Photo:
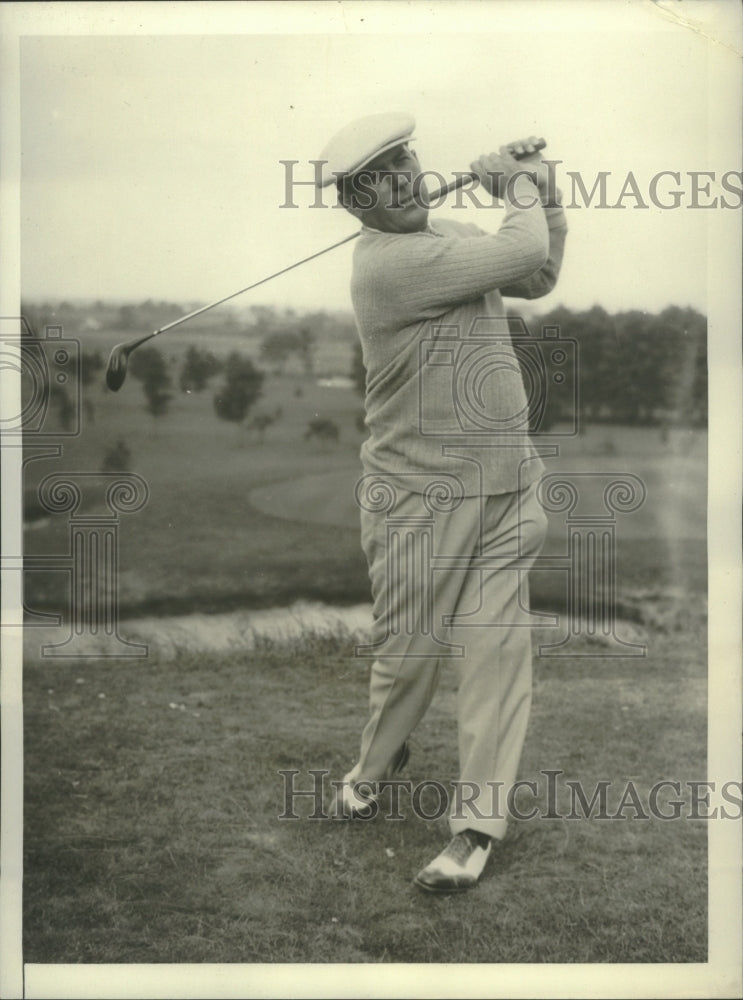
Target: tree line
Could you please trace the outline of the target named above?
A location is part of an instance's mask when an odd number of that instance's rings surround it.
[[[671,306],[656,314],[635,310],[611,314],[595,305],[591,310],[575,313],[560,306],[538,319],[540,329],[558,328],[561,339],[572,339],[576,345],[575,376],[580,424],[600,422],[650,426],[676,425],[702,427],[707,425],[707,318],[690,307]],[[559,407],[550,416],[560,419]]]
[[[509,324],[530,396],[533,430],[544,430],[561,421],[575,419],[579,427],[598,422],[667,427],[673,425],[704,427],[707,421],[707,318],[691,307],[670,306],[656,314],[635,310],[610,314],[600,306],[577,312],[561,306],[526,321],[516,312],[509,313]],[[176,374],[159,349],[148,345],[131,356],[130,372],[142,385],[147,410],[155,419],[166,415],[177,387],[182,393],[204,392],[217,375],[221,380],[213,392],[214,413],[221,419],[238,424],[246,423],[257,402],[264,397],[266,374],[282,375],[290,365],[305,378],[314,378],[316,346],[324,341],[354,341],[350,375],[360,394],[364,391],[365,376],[360,344],[345,314],[305,313],[256,306],[251,308],[251,330],[260,336],[255,359],[234,351],[222,360],[209,350],[189,347]],[[56,408],[58,421],[64,428],[76,413],[67,389],[52,376],[50,383],[50,403]],[[84,388],[101,379],[104,363],[99,351],[81,350],[80,379]],[[261,436],[278,417],[276,408],[254,416],[254,429]],[[90,392],[82,392],[83,409],[90,420],[95,416]],[[156,312],[167,305],[144,303],[141,310]],[[315,430],[330,441],[332,428]]]
[[[666,427],[673,425],[703,427],[707,425],[707,318],[692,308],[671,306],[656,314],[635,310],[610,314],[600,306],[577,312],[561,306],[527,321],[518,312],[509,313],[509,325],[532,408],[532,430],[546,430],[560,421],[575,420],[580,428],[593,422]],[[360,394],[364,392],[365,374],[360,345],[355,346],[351,375]]]

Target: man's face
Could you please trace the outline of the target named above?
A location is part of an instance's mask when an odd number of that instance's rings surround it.
[[[426,229],[428,217],[428,194],[417,157],[405,144],[385,152],[373,160],[351,179],[349,195],[352,203],[346,206],[364,225],[387,233],[411,233]]]

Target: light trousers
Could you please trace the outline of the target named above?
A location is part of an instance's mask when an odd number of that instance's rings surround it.
[[[486,497],[461,497],[447,509],[432,510],[421,494],[396,489],[394,503],[383,511],[362,510],[362,544],[368,560],[374,608],[374,628],[369,653],[376,652],[371,671],[368,721],[363,731],[359,759],[346,780],[382,781],[388,775],[397,753],[423,717],[433,698],[442,666],[448,663],[459,670],[457,704],[460,794],[452,794],[449,821],[453,834],[469,827],[501,840],[506,833],[505,796],[515,781],[528,724],[532,686],[531,618],[529,613],[528,572],[540,550],[546,533],[546,517],[531,486],[522,491]]]

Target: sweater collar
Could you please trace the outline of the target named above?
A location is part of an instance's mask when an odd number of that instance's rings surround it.
[[[403,234],[386,232],[366,225],[362,225],[361,230],[361,234],[367,234],[387,236],[412,235],[425,235],[442,236],[443,234],[436,230],[433,225],[429,222],[425,230],[420,231],[417,233]]]

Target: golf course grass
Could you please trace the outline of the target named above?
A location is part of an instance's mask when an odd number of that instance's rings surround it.
[[[402,798],[403,819],[352,822],[310,817],[313,799],[296,799],[296,819],[286,817],[287,773],[301,790],[310,788],[312,768],[339,779],[354,759],[367,704],[368,661],[355,657],[353,637],[345,632],[246,643],[244,648],[181,649],[136,660],[51,660],[40,655],[44,629],[28,628],[24,683],[24,961],[37,963],[292,962],[627,963],[704,962],[707,955],[707,843],[705,822],[689,814],[685,782],[704,780],[706,760],[706,436],[677,428],[663,441],[657,429],[594,426],[577,438],[561,439],[556,468],[566,472],[628,473],[641,478],[648,495],[639,510],[616,517],[618,617],[629,638],[646,646],[645,658],[616,658],[597,637],[580,636],[569,659],[538,655],[549,630],[536,629],[534,703],[520,777],[537,785],[538,816],[515,820],[475,891],[431,899],[410,881],[447,841],[446,820],[417,815]],[[149,485],[148,505],[118,523],[120,612],[123,632],[134,617],[286,606],[297,600],[352,605],[369,600],[367,571],[359,545],[352,489],[359,474],[359,398],[351,389],[322,386],[306,378],[271,376],[256,410],[282,413],[264,436],[217,420],[211,394],[175,392],[168,414],[155,420],[144,411],[141,385],[131,378],[117,395],[92,387],[93,414],[58,459],[27,457],[26,496],[49,474],[96,472],[112,442],[123,440],[132,454],[130,468]],[[455,705],[456,667],[447,668],[431,710],[415,733],[405,779],[449,783],[457,776]],[[31,555],[65,554],[69,541],[68,515],[48,515],[27,526],[24,549]],[[26,602],[33,611],[66,609],[68,578],[62,571],[27,572]],[[533,606],[557,613],[565,608],[565,574],[544,568],[532,574]],[[578,782],[589,798],[599,783],[608,782],[610,820],[591,814],[571,819],[570,782]],[[680,782],[686,806],[674,821],[656,814],[671,811],[667,788],[655,813],[647,808],[652,788],[662,781]],[[312,418],[328,418],[340,428],[337,444],[304,439]],[[545,553],[565,553],[566,522],[553,516]],[[559,772],[551,819],[545,796],[547,771]],[[436,789],[429,783],[419,801],[426,813],[436,813]],[[630,782],[647,816],[622,797]],[[519,803],[524,814],[534,801],[525,785]]]
[[[704,780],[706,738],[704,632],[698,620],[686,630],[654,633],[647,660],[601,659],[601,646],[585,644],[582,657],[567,662],[535,658],[534,706],[520,775],[540,790],[517,801],[524,816],[539,802],[542,816],[514,822],[479,886],[465,897],[430,898],[410,882],[447,840],[446,820],[413,815],[409,796],[400,795],[402,819],[352,822],[310,817],[315,800],[297,797],[287,809],[287,788],[312,789],[311,768],[337,781],[352,762],[366,708],[366,661],[355,660],[348,636],[262,644],[242,653],[195,655],[185,649],[174,660],[26,664],[24,955],[28,962],[529,962],[704,962],[707,954],[706,822],[689,817],[689,800],[680,819],[641,818],[657,782]],[[432,709],[414,735],[406,777],[414,786],[433,778],[446,785],[457,773],[454,709],[456,671],[446,670]],[[609,781],[608,812],[616,818],[572,818],[568,781],[579,782],[589,800],[599,782]],[[558,770],[555,818],[546,818],[546,773]],[[430,785],[419,800],[425,815],[437,816],[439,798]],[[639,795],[640,813],[629,803],[616,815],[629,781]],[[666,789],[661,811],[672,814]]]

